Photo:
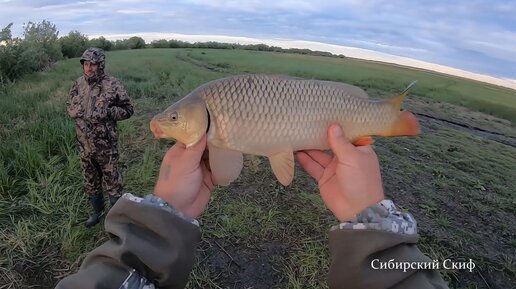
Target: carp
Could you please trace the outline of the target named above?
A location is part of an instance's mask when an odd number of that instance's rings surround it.
[[[329,148],[326,131],[330,124],[337,123],[341,125],[347,138],[355,145],[367,145],[373,143],[371,136],[411,136],[419,134],[419,123],[412,113],[400,110],[401,104],[413,82],[399,95],[387,100],[369,100],[365,91],[355,86],[338,82],[307,79],[276,75],[250,74],[229,77],[212,81],[200,86],[161,113],[155,115],[150,124],[151,130],[156,138],[171,138],[190,146],[196,143],[203,135],[207,134],[210,167],[216,184],[226,186],[238,177],[243,166],[243,154],[252,154],[268,157],[273,171],[279,182],[286,186],[292,182],[294,174],[294,151],[314,149],[325,150]]]

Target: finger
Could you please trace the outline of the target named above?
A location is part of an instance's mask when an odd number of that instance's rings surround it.
[[[168,149],[163,158],[163,162],[167,162],[167,163],[173,160],[176,156],[180,154],[184,151],[186,147],[183,143],[179,142],[176,142],[173,146]]]
[[[322,176],[324,172],[324,168],[317,162],[310,157],[307,153],[303,152],[297,152],[295,157],[299,160],[298,161],[305,171],[311,176],[318,182],[319,180]]]
[[[191,146],[186,148],[183,153],[184,157],[192,160],[192,162],[196,162],[196,163],[200,162],[201,159],[205,150],[207,142],[207,138],[205,134],[198,142]]]
[[[331,149],[340,161],[341,160],[356,152],[355,147],[349,141],[346,137],[339,124],[332,124],[328,130],[328,141]]]
[[[174,147],[180,148],[181,149],[185,149],[186,147],[187,146],[183,143],[178,141],[177,140],[173,146]]]
[[[185,209],[185,214],[193,218],[196,218],[200,216],[207,206],[208,203],[211,196],[211,190],[207,189],[202,189],[202,187],[199,193],[194,201],[189,207]]]
[[[360,146],[356,147],[356,149],[364,153],[374,153],[374,152],[373,148],[369,145],[365,145],[367,146]]]
[[[197,142],[188,146],[187,148],[190,149],[204,151],[205,147],[206,149],[207,136],[205,133]]]
[[[213,189],[215,185],[214,184],[213,176],[207,164],[207,162],[201,162],[201,169],[203,173],[203,183],[211,190]]]
[[[338,159],[335,157],[329,165],[325,168],[323,173],[321,177],[318,181],[318,185],[321,187],[325,185],[327,182],[331,181],[332,178],[335,177],[336,170],[337,166],[339,163]]]
[[[321,166],[326,167],[330,164],[333,158],[333,157],[324,152],[320,150],[305,150],[304,152],[308,154],[314,161],[318,162]]]

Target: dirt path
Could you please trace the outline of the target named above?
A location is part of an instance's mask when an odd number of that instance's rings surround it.
[[[175,57],[179,60],[193,65],[199,67],[212,71],[217,72],[225,72],[225,69],[218,66],[212,65],[206,62],[203,62],[193,58],[189,56],[190,52],[187,52],[187,54],[183,53],[178,53]]]
[[[435,122],[455,129],[465,131],[478,136],[494,141],[513,147],[516,147],[516,137],[510,135],[506,135],[502,133],[488,130],[478,127],[458,122],[451,120],[441,118],[427,114],[414,112],[414,114],[430,122]]]
[[[483,138],[513,147],[516,147],[516,127],[508,120],[502,119],[480,112],[471,110],[464,107],[452,104],[439,102],[426,98],[415,96],[409,96],[403,104],[403,108],[414,113],[420,121],[430,128],[435,124],[455,129],[460,131],[464,131]]]

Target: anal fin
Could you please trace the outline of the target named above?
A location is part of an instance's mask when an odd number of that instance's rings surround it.
[[[287,186],[292,182],[294,175],[294,157],[293,152],[292,150],[286,151],[269,156],[269,159],[273,172],[278,180],[282,185]]]
[[[214,183],[217,185],[227,186],[233,181],[238,178],[243,166],[243,155],[241,152],[222,148],[212,145],[208,143],[209,157],[209,161],[210,167],[213,177]]]
[[[359,137],[359,138],[353,141],[353,145],[358,146],[364,146],[373,144],[374,142],[373,138],[370,136],[362,136],[364,137]]]

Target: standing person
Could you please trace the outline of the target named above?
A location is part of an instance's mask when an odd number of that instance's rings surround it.
[[[84,191],[88,198],[93,210],[85,225],[89,227],[96,225],[100,220],[104,207],[104,200],[102,190],[103,185],[113,206],[120,197],[123,189],[122,176],[117,169],[118,154],[117,141],[117,122],[131,117],[133,113],[133,106],[129,97],[121,82],[116,78],[105,73],[105,52],[99,48],[88,48],[83,54],[80,60],[83,70],[83,75],[76,80],[71,89],[67,103],[68,114],[75,120],[75,128],[80,150],[80,160],[84,178]]]

